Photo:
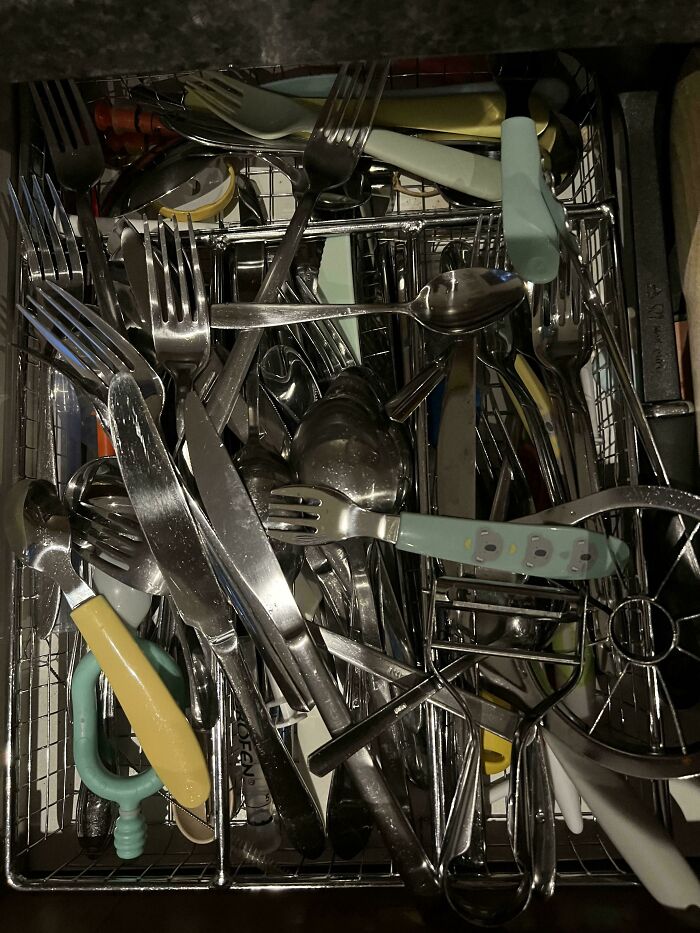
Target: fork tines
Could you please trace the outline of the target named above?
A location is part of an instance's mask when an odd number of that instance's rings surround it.
[[[19,181],[26,217],[11,181],[7,182],[9,196],[18,224],[30,278],[35,285],[46,279],[53,280],[77,297],[83,297],[83,273],[77,241],[72,226],[51,178],[46,174],[46,183],[60,229],[46,200],[37,177],[32,175],[32,192],[22,176]]]
[[[97,131],[75,81],[68,79],[60,81],[50,81],[32,82],[30,86],[33,100],[41,121],[50,148],[59,152],[77,149],[83,146],[99,146]]]
[[[346,142],[354,151],[362,152],[374,120],[389,69],[389,61],[376,61],[345,63],[341,65],[333,86],[319,114],[312,136],[321,132],[329,142]]]
[[[320,488],[290,484],[271,491],[268,503],[268,512],[265,526],[270,536],[278,540],[301,545],[307,545],[325,543],[321,540],[319,524],[321,520],[324,503],[324,492]]]
[[[191,284],[188,277],[182,238],[177,218],[173,218],[172,226],[169,230],[174,244],[176,272],[178,281],[175,288],[168,249],[168,225],[159,217],[157,224],[157,235],[161,253],[164,285],[165,306],[161,303],[156,274],[151,230],[146,216],[143,217],[143,230],[149,299],[152,321],[155,328],[159,318],[165,323],[169,318],[181,321],[188,317],[195,322],[207,319],[208,309],[204,284],[194,230],[190,214],[188,217],[189,264],[191,271]]]
[[[148,395],[153,395],[157,388],[158,379],[146,362],[131,344],[93,311],[54,282],[48,280],[36,290],[36,295],[27,295],[28,308],[18,304],[18,310],[34,327],[63,357],[79,378],[93,380],[98,397],[105,400],[109,383],[116,372],[125,371],[138,372],[142,383],[154,382]]]

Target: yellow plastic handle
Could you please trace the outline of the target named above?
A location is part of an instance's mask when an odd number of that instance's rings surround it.
[[[505,116],[505,102],[502,93],[479,93],[460,95],[441,95],[437,92],[434,96],[423,98],[386,98],[379,102],[374,124],[381,127],[413,129],[438,132],[451,135],[486,140],[500,139],[502,122]],[[531,115],[536,125],[537,134],[543,133],[548,124],[549,116],[548,108],[542,101],[533,97],[530,104]],[[302,102],[318,109],[325,103],[322,99],[297,98]]]
[[[195,733],[158,674],[140,649],[129,631],[104,597],[96,596],[72,611],[71,617],[103,670],[151,765],[177,802],[186,807],[195,807],[207,800],[210,792],[210,778],[205,758]]]
[[[522,354],[517,354],[515,362],[515,368],[528,392],[533,399],[540,413],[556,458],[560,466],[562,465],[560,448],[555,426],[555,421],[550,399],[542,383],[530,365]]]
[[[490,732],[482,729],[483,761],[484,774],[491,776],[501,773],[510,766],[511,760],[512,745],[509,741]],[[510,705],[502,701],[486,691],[481,691],[480,695],[485,699],[501,707],[510,708]]]

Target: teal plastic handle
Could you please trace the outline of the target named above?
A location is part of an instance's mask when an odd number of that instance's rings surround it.
[[[141,801],[160,790],[164,784],[152,767],[137,775],[127,776],[116,775],[106,768],[100,755],[100,731],[98,725],[96,685],[101,669],[93,653],[86,653],[76,668],[72,678],[71,693],[73,712],[73,752],[75,765],[82,781],[90,790],[104,799],[116,802],[120,808],[120,815],[116,822],[114,833],[115,848],[120,858],[133,859],[142,854],[145,843],[146,827],[140,809]],[[185,709],[186,693],[183,675],[175,661],[160,646],[133,636],[180,707]]]
[[[503,224],[506,247],[514,269],[525,280],[539,284],[552,282],[558,275],[560,257],[559,232],[543,195],[543,177],[540,160],[540,153],[535,123],[530,117],[511,117],[503,121],[501,129],[501,168]]]
[[[493,522],[406,513],[401,513],[399,533],[396,546],[400,549],[455,562],[488,567],[510,573],[517,573],[553,579],[572,580],[590,579],[610,575],[627,564],[630,554],[629,549],[623,541],[578,527]]]

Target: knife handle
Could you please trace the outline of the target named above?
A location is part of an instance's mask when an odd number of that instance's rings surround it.
[[[234,641],[233,643],[212,643],[211,648],[231,686],[237,705],[249,728],[252,741],[269,790],[288,836],[295,849],[308,858],[317,858],[325,847],[325,833],[323,821],[316,799],[309,789],[270,718],[266,705]]]
[[[455,190],[472,195],[486,201],[498,201],[501,197],[500,163],[485,156],[420,139],[389,130],[373,129],[369,134],[364,151],[378,161],[397,166],[408,174],[427,179]]]
[[[488,522],[405,512],[401,514],[396,548],[463,564],[475,564],[514,573],[527,573],[557,579],[589,579],[612,574],[617,563],[622,567],[629,559],[629,549],[621,540],[584,529],[496,522]],[[517,530],[518,526],[526,530],[522,535]]]
[[[154,668],[138,646],[130,632],[103,596],[97,596],[83,603],[72,611],[71,617],[103,670],[151,765],[177,802],[188,808],[197,806],[209,799],[210,779],[206,761],[199,743],[189,723]]]
[[[452,680],[464,673],[476,664],[476,657],[460,659],[447,675],[444,670],[442,679],[432,675],[427,676],[417,684],[371,714],[334,736],[310,755],[307,760],[310,771],[315,775],[321,777],[331,772],[359,750],[369,744],[443,688],[443,680]]]

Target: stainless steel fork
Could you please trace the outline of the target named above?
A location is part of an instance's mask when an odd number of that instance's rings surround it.
[[[109,266],[104,251],[102,241],[92,210],[90,189],[100,180],[105,164],[97,132],[86,105],[74,80],[37,82],[30,85],[32,95],[49,148],[58,180],[62,186],[76,192],[76,209],[101,312],[110,325],[120,332],[124,333],[124,324]]]
[[[165,224],[159,219],[158,228],[162,259],[165,305],[160,300],[149,225],[144,217],[144,240],[149,302],[153,340],[157,359],[173,376],[177,393],[177,409],[176,413],[178,437],[183,437],[184,429],[182,405],[196,378],[208,361],[211,347],[208,307],[191,218],[188,222],[190,262],[192,277],[192,301],[190,295],[190,286],[185,266],[185,259],[177,218],[173,222],[173,233],[179,289],[175,288],[167,248]]]
[[[55,283],[48,281],[36,289],[36,294],[27,296],[28,308],[18,303],[18,310],[62,357],[62,361],[35,354],[48,362],[91,396],[96,409],[106,425],[108,423],[106,406],[109,383],[116,372],[129,371],[133,374],[155,420],[159,420],[163,405],[164,393],[161,379],[139,352],[133,346],[98,315]]]
[[[46,183],[58,221],[58,225],[47,203],[36,176],[32,176],[32,193],[23,177],[19,181],[26,217],[12,184],[8,179],[8,191],[19,228],[24,256],[31,284],[36,285],[48,280],[54,281],[81,301],[84,295],[84,275],[76,238],[69,219],[50,176],[46,175]]]
[[[256,302],[268,302],[275,299],[288,274],[299,243],[320,194],[347,181],[355,169],[370,131],[388,73],[388,62],[373,61],[342,66],[318,118],[304,151],[303,163],[308,180],[308,188],[299,201],[256,298]],[[229,418],[253,360],[261,337],[260,330],[239,334],[207,405],[208,414],[218,431],[222,431]]]
[[[600,486],[595,445],[590,415],[587,408],[581,377],[581,369],[591,358],[593,347],[592,320],[582,307],[578,282],[571,282],[568,263],[561,263],[559,276],[550,286],[538,291],[533,302],[532,337],[535,354],[546,371],[555,378],[550,381],[558,412],[558,430],[566,481],[570,496],[585,495],[598,491]]]

